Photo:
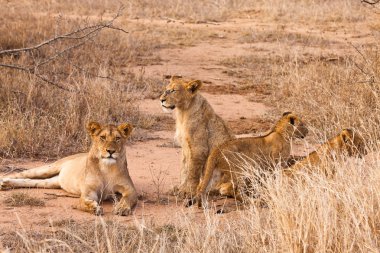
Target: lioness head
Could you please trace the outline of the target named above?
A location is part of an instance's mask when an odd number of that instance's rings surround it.
[[[118,158],[124,150],[123,148],[127,139],[127,137],[131,134],[133,127],[131,124],[127,123],[120,124],[119,126],[111,125],[113,124],[103,126],[96,122],[89,122],[86,128],[92,140],[92,150],[95,150],[95,154],[103,163],[107,164],[111,164],[115,163]]]
[[[192,99],[202,85],[202,83],[200,80],[186,81],[181,78],[176,77],[172,77],[169,84],[166,86],[166,90],[164,92],[160,97],[161,105],[165,112],[169,112],[177,108],[181,110],[187,109],[191,103]]]
[[[308,134],[308,130],[304,122],[302,121],[300,117],[295,114],[291,112],[285,112],[279,122],[278,125],[279,128],[284,128],[285,132],[292,138],[304,138]]]
[[[339,134],[338,138],[341,138],[344,144],[344,146],[349,156],[357,156],[361,157],[367,154],[367,153],[364,140],[360,134],[355,131],[351,129],[345,129]]]

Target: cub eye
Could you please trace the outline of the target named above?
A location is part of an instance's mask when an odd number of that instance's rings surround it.
[[[100,140],[103,141],[107,140],[106,139],[106,136],[100,136]]]
[[[115,137],[115,141],[118,142],[119,142],[121,138],[119,137]]]
[[[165,93],[168,94],[174,93],[178,90],[171,89],[173,90],[166,90]]]

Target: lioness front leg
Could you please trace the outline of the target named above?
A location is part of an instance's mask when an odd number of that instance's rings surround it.
[[[136,206],[137,202],[137,195],[136,191],[133,186],[127,185],[123,186],[120,186],[116,187],[115,191],[120,193],[122,196],[119,202],[115,204],[113,212],[114,214],[124,216],[129,215],[132,211],[132,209]]]
[[[83,192],[79,200],[79,204],[77,207],[77,209],[87,212],[97,215],[103,215],[103,208],[98,204],[99,199],[98,195],[96,191],[87,191]]]

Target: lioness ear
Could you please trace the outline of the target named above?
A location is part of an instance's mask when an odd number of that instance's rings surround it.
[[[186,86],[186,87],[190,92],[194,93],[202,86],[202,82],[199,80],[192,80],[194,81],[190,81]]]
[[[86,127],[86,129],[89,134],[90,135],[92,136],[97,135],[101,128],[101,125],[99,123],[95,122],[89,122]]]
[[[121,124],[117,127],[120,132],[123,136],[123,137],[127,138],[131,133],[133,129],[133,126],[131,124],[127,123],[122,123],[124,124]]]

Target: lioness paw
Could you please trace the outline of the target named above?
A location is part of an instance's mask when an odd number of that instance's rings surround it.
[[[7,179],[0,179],[0,190],[5,190],[10,188],[10,187],[9,183]]]

